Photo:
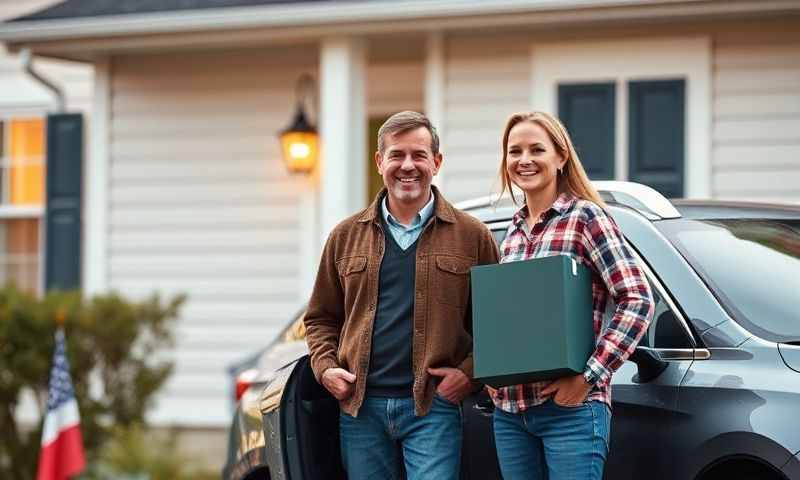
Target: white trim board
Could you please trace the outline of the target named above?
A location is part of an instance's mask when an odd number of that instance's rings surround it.
[[[111,115],[111,62],[107,59],[102,59],[95,62],[93,108],[88,138],[90,147],[84,150],[88,153],[84,158],[83,181],[84,194],[83,209],[84,222],[82,235],[83,239],[83,293],[87,296],[103,293],[108,289],[107,271],[109,258],[108,249],[109,222],[108,218],[109,200],[110,129]]]
[[[537,44],[532,47],[531,102],[532,108],[557,113],[557,84],[568,82],[617,82],[616,147],[616,180],[627,180],[627,114],[627,82],[631,80],[648,80],[682,78],[686,80],[686,112],[685,193],[688,197],[705,198],[711,195],[712,58],[712,46],[710,37],[677,37],[669,38]]]

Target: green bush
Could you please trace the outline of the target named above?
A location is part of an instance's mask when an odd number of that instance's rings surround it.
[[[99,462],[93,464],[86,474],[81,476],[81,480],[216,480],[220,477],[218,471],[213,472],[198,470],[191,458],[179,453],[175,432],[163,431],[155,433],[138,424],[133,424],[124,428],[113,428],[111,439],[103,447],[100,452]]]
[[[81,415],[81,428],[88,463],[98,462],[103,446],[112,436],[112,429],[143,425],[145,413],[152,404],[155,394],[170,375],[172,364],[162,354],[173,346],[172,330],[185,297],[178,296],[164,302],[156,295],[143,302],[131,302],[114,293],[83,300],[79,292],[51,292],[39,299],[10,286],[0,290],[0,479],[29,480],[35,477],[41,433],[41,422],[32,429],[19,425],[14,413],[24,390],[32,392],[38,400],[40,412],[44,413],[57,317],[63,317],[71,375]]]

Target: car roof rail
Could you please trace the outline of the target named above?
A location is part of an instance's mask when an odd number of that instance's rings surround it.
[[[489,207],[494,205],[501,198],[499,194],[493,194],[489,195],[475,198],[461,201],[454,204],[454,208],[455,207],[460,210],[471,210]]]
[[[635,209],[650,219],[659,219],[680,218],[681,214],[666,197],[651,187],[639,183],[622,181],[592,181],[593,185],[597,190],[603,200]],[[454,205],[461,210],[473,210],[495,206],[502,201],[509,200],[508,194],[501,196],[497,193],[459,202]]]
[[[666,197],[651,187],[639,183],[620,181],[593,181],[593,185],[604,200],[629,207],[649,216],[663,219],[680,218],[681,214]]]

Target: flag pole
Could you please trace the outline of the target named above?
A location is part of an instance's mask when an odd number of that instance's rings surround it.
[[[66,314],[65,314],[63,309],[58,309],[55,314],[55,321],[57,329],[59,329],[63,330],[65,324],[66,318]]]
[[[78,406],[69,371],[69,363],[66,353],[66,344],[64,330],[66,315],[63,309],[59,309],[55,315],[56,330],[55,335],[55,345],[48,389],[47,411],[44,420],[36,480],[64,480],[83,471],[86,465],[81,432]]]

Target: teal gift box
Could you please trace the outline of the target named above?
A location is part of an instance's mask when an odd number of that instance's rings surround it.
[[[492,388],[551,379],[582,373],[595,347],[592,304],[591,271],[565,254],[531,260],[473,267],[471,273],[474,355],[474,377]]]

